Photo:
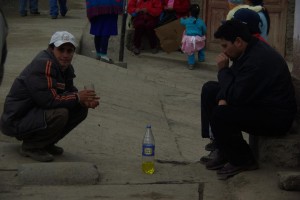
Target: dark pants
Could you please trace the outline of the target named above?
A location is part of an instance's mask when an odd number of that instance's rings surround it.
[[[51,109],[45,111],[45,117],[47,125],[47,128],[39,131],[16,137],[20,140],[23,140],[22,148],[27,149],[37,149],[35,148],[41,149],[56,143],[64,137],[74,128],[80,123],[87,117],[88,109],[81,106],[77,106],[77,107],[71,110],[64,108]]]
[[[96,50],[96,52],[101,54],[105,55],[107,54],[108,44],[110,36],[94,36],[94,42]]]
[[[135,30],[134,35],[134,45],[136,48],[140,48],[141,47],[142,37],[145,34],[148,38],[150,43],[150,47],[152,48],[156,48],[157,46],[157,38],[154,29],[157,25],[158,21],[158,17],[154,17],[147,14],[139,14],[134,18],[133,22]]]
[[[242,131],[253,135],[272,136],[277,136],[285,134],[289,129],[293,121],[293,115],[289,112],[266,108],[239,106],[241,107],[228,105],[222,106],[218,106],[216,102],[216,97],[219,90],[219,83],[211,81],[203,85],[201,97],[201,107],[203,110],[201,111],[202,129],[202,135],[206,136],[208,133],[208,125],[210,124],[212,132],[218,147],[223,154],[225,155],[229,162],[235,165],[241,165],[250,160],[254,160],[253,154],[249,146],[242,136]]]

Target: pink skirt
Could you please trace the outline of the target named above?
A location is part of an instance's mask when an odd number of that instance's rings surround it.
[[[200,50],[204,48],[205,44],[206,37],[204,36],[189,36],[184,34],[182,38],[182,44],[181,48],[183,52],[189,55],[191,55]]]

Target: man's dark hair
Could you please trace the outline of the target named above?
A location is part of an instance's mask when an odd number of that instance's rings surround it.
[[[214,32],[214,37],[218,39],[224,39],[233,43],[236,39],[238,37],[239,37],[246,42],[248,42],[251,40],[252,36],[246,24],[242,23],[241,21],[232,19],[227,21],[219,27],[215,33]]]

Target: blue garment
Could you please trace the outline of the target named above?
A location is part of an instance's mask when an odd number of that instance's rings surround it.
[[[102,56],[107,54],[108,44],[109,39],[111,35],[117,35],[118,33],[117,20],[118,22],[118,15],[116,14],[107,14],[105,15],[100,15],[96,17],[93,17],[90,22],[91,24],[90,30],[90,34],[94,35],[94,42],[96,51],[98,56]]]
[[[91,34],[97,36],[107,36],[116,35],[118,34],[117,23],[118,19],[118,15],[116,14],[108,14],[106,15],[100,15],[91,19],[90,24],[91,22],[90,33]]]
[[[28,1],[29,1],[29,5],[30,13],[33,13],[38,12],[38,0],[23,0],[19,0],[19,11],[20,15],[26,15],[27,13],[27,5]]]
[[[268,28],[268,24],[265,14],[262,12],[258,12],[259,16],[260,16],[261,22],[259,26],[261,33],[260,35],[267,41],[268,38],[267,33]]]
[[[202,19],[198,18],[199,19],[195,19],[194,17],[190,17],[186,18],[182,18],[180,19],[180,23],[185,26],[185,34],[189,36],[196,36],[196,35],[200,36],[204,36],[206,33],[206,26]],[[196,23],[193,22],[196,20]]]
[[[186,27],[185,32],[186,35],[191,36],[204,36],[206,33],[207,29],[205,24],[203,20],[199,18],[197,19],[193,18],[195,17],[189,17],[187,18],[182,18],[180,19],[180,23]],[[197,52],[198,60],[199,62],[203,62],[205,59],[205,52],[204,48]],[[193,54],[188,56],[188,64],[190,65],[194,65],[195,63],[195,55]],[[195,21],[196,20],[196,23],[194,23]]]
[[[63,16],[65,16],[68,10],[67,5],[67,0],[49,0],[50,11],[50,15],[53,16],[57,16],[59,15],[59,11],[60,9],[60,14]],[[59,3],[59,7],[58,9],[58,5]]]

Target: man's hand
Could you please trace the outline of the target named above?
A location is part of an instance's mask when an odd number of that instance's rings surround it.
[[[99,101],[100,97],[97,96],[94,90],[81,90],[83,91],[79,91],[78,93],[80,104],[88,108],[93,108],[93,109],[97,107],[99,105]]]
[[[137,8],[136,11],[136,13],[143,12],[143,13],[147,13],[147,8]]]
[[[226,100],[221,100],[223,99],[219,100],[218,104],[219,106],[222,105],[227,105],[227,104]]]
[[[227,55],[223,53],[221,53],[217,56],[216,60],[219,71],[220,70],[224,68],[229,66],[229,59]]]

